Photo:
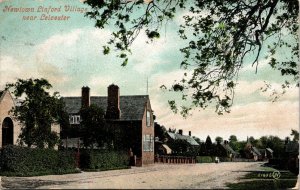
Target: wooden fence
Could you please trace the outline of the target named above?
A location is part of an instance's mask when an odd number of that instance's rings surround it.
[[[159,156],[155,156],[155,163],[159,163],[174,164],[195,164],[196,162],[196,161],[194,157],[180,156],[173,156],[161,155]]]

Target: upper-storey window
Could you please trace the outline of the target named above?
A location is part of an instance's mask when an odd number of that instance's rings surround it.
[[[80,116],[81,115],[71,115],[69,118],[69,123],[72,124],[80,124],[81,119]]]
[[[150,111],[147,110],[146,115],[146,123],[147,127],[150,127],[151,125],[151,116]]]

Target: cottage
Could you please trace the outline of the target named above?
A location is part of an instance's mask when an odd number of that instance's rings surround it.
[[[229,142],[225,140],[223,143],[217,143],[215,152],[216,152],[218,156],[222,157],[226,157],[231,159],[236,158],[240,155],[235,151],[232,148],[229,144]]]
[[[106,122],[114,129],[125,128],[127,132],[125,135],[132,141],[128,148],[136,158],[135,165],[140,166],[154,163],[154,129],[153,112],[151,108],[150,100],[148,95],[120,96],[120,91],[117,85],[112,84],[108,88],[108,96],[90,96],[90,91],[89,87],[82,87],[82,97],[62,97],[66,105],[66,110],[70,117],[70,124],[75,127],[80,125],[80,117],[79,112],[82,106],[89,106],[94,104],[106,111],[105,118]],[[79,133],[77,137],[81,137]]]
[[[0,120],[2,128],[1,127],[0,134],[0,138],[1,136],[0,143],[0,147],[2,147],[6,145],[15,145],[17,142],[18,137],[21,131],[21,127],[19,122],[15,120],[10,112],[10,110],[16,106],[16,101],[12,96],[9,91],[5,90],[7,91],[0,91]]]
[[[247,143],[244,149],[245,155],[246,158],[249,159],[253,159],[255,161],[259,161],[263,160],[263,156],[259,150],[255,147],[253,146],[249,140],[250,139],[247,139]]]
[[[20,135],[22,126],[21,125],[17,120],[15,120],[10,112],[13,108],[19,104],[20,100],[16,99],[13,98],[11,94],[8,90],[4,90],[6,91],[0,91],[0,123],[2,127],[0,131],[0,138],[1,136],[0,143],[0,147],[2,147],[8,145],[17,145],[19,136]],[[60,130],[60,126],[56,124],[51,126],[51,130],[59,134]],[[54,147],[57,148],[59,147]]]
[[[199,146],[199,145],[195,139],[191,136],[191,131],[189,131],[189,135],[183,135],[183,131],[184,130],[180,129],[179,128],[178,133],[174,133],[169,131],[170,132],[167,132],[168,137],[170,137],[167,139],[172,140],[176,140],[178,139],[186,141],[189,145],[194,146]]]

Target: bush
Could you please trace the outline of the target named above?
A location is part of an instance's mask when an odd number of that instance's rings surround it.
[[[82,150],[80,156],[80,167],[86,170],[109,170],[116,169],[129,168],[129,157],[127,153],[126,152],[118,151],[110,151],[88,150]]]
[[[214,162],[214,158],[210,156],[197,156],[196,159],[196,163],[210,163]]]
[[[3,148],[1,152],[1,163],[0,161],[1,171],[2,175],[21,176],[47,175],[50,174],[59,174],[70,173],[75,172],[75,157],[73,151],[60,151],[49,149],[43,149],[23,147],[13,146],[10,145]]]

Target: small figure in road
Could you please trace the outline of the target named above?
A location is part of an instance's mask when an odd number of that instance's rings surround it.
[[[219,158],[217,157],[215,157],[215,163],[219,163]]]

